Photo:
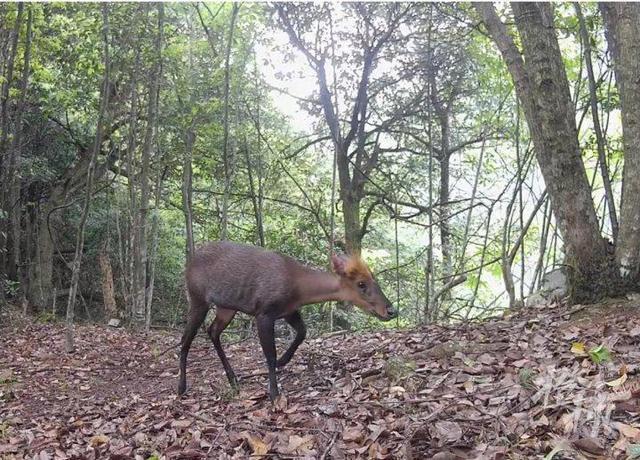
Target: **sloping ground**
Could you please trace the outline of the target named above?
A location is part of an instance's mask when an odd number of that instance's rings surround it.
[[[77,327],[77,354],[63,353],[63,328],[59,325],[29,324],[0,330],[0,458],[192,458],[411,458],[415,459],[518,458],[640,458],[640,377],[640,305],[627,301],[588,307],[560,307],[523,311],[509,318],[456,327],[429,326],[417,330],[334,335],[307,341],[278,377],[286,398],[273,407],[266,397],[266,375],[262,353],[254,339],[226,346],[230,359],[241,379],[240,395],[230,393],[222,369],[204,334],[194,342],[189,365],[189,390],[182,400],[175,396],[177,360],[173,353],[158,353],[178,340],[178,334],[154,332],[148,336],[131,334],[125,330],[91,326]]]

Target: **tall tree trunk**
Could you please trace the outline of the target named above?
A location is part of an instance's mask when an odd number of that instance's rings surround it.
[[[224,100],[223,104],[224,108],[223,129],[223,156],[224,178],[224,191],[222,207],[220,239],[228,239],[228,216],[232,177],[232,154],[229,150],[229,123],[230,87],[231,74],[230,63],[230,59],[233,42],[233,38],[236,20],[240,7],[240,3],[233,3],[225,54],[224,81]]]
[[[75,304],[84,244],[84,234],[91,201],[95,168],[99,151],[103,140],[104,122],[107,115],[109,92],[109,70],[110,65],[109,52],[109,37],[108,4],[104,3],[102,8],[103,18],[104,58],[105,71],[94,145],[91,154],[91,158],[87,170],[86,185],[84,203],[77,233],[75,252],[71,268],[72,272],[66,315],[65,349],[69,353],[74,351],[73,323],[75,314]]]
[[[0,182],[7,184],[9,178],[5,162],[6,158],[9,127],[9,102],[10,90],[13,80],[14,64],[18,49],[19,33],[22,22],[24,3],[20,2],[17,6],[17,13],[15,23],[11,33],[11,49],[5,66],[6,72],[3,76],[2,92],[0,102]],[[6,250],[7,246],[9,231],[8,221],[5,216],[10,215],[10,201],[6,190],[2,187],[0,190],[0,209],[3,211],[0,216],[0,273],[6,273],[7,263],[9,259],[9,255]],[[0,285],[0,298],[4,297],[4,286]]]
[[[607,243],[601,236],[584,165],[581,158],[574,112],[570,97],[569,87],[553,23],[553,14],[550,3],[512,3],[516,25],[519,32],[524,53],[524,60],[491,3],[476,3],[475,7],[480,12],[489,31],[501,52],[514,81],[517,94],[522,104],[534,145],[536,154],[547,188],[556,220],[564,241],[567,262],[572,268],[572,300],[577,302],[589,300],[614,293],[617,287],[617,273],[607,254]]]
[[[640,202],[638,198],[640,194],[640,5],[635,2],[599,3],[605,22],[606,36],[613,59],[617,85],[620,93],[624,154],[623,183],[619,235],[616,247],[616,259],[622,277],[627,281],[634,282],[640,277]]]
[[[250,193],[250,195],[254,212],[254,216],[256,223],[256,229],[257,239],[260,246],[264,247],[265,243],[263,226],[262,221],[262,214],[259,202],[259,197],[256,191],[254,180],[253,165],[252,165],[248,142],[245,135],[243,151],[245,152],[245,159],[247,170]]]
[[[449,196],[450,192],[449,188],[450,172],[450,116],[446,107],[439,107],[436,104],[436,114],[440,122],[441,132],[441,147],[442,151],[439,159],[440,167],[440,188],[439,192],[440,228],[440,234],[442,258],[442,272],[443,284],[448,283],[452,275],[453,270],[452,263],[451,228],[449,221]]]
[[[182,170],[182,182],[181,186],[182,202],[182,208],[185,220],[185,231],[186,235],[185,248],[185,258],[188,262],[195,251],[195,245],[193,231],[192,187],[193,175],[192,160],[193,162],[193,151],[196,139],[195,125],[197,120],[193,116],[185,133],[185,152],[183,157]],[[189,102],[189,107],[185,107],[185,111],[191,112],[195,104],[194,89],[196,84],[194,72],[193,53],[194,31],[193,24],[188,14],[187,21],[189,33],[188,40],[188,71],[190,87]]]
[[[161,67],[164,18],[164,7],[163,3],[158,3],[158,28],[154,46],[155,60],[149,78],[149,94],[147,110],[147,125],[142,150],[140,181],[140,199],[136,227],[137,239],[134,250],[134,274],[136,281],[136,287],[133,316],[133,322],[142,325],[146,324],[147,292],[147,270],[148,260],[147,227],[150,190],[150,185],[149,181],[150,171],[151,150],[153,146],[157,115],[159,82],[161,77]]]
[[[44,203],[35,213],[36,233],[35,242],[35,260],[30,271],[29,284],[27,287],[27,299],[35,308],[44,309],[48,309],[53,289],[53,257],[54,253],[52,236],[49,231],[48,218],[50,209],[53,209],[55,201],[51,201]]]
[[[192,207],[192,158],[193,148],[195,141],[195,133],[191,126],[185,136],[185,153],[183,161],[182,182],[182,196],[183,212],[185,220],[186,240],[186,260],[190,259],[194,252],[193,220]]]
[[[579,22],[579,26],[584,49],[584,58],[586,65],[589,87],[590,105],[596,138],[599,166],[605,192],[605,199],[609,213],[609,217],[614,243],[616,243],[619,229],[615,201],[608,169],[607,159],[605,149],[605,141],[600,122],[598,111],[598,106],[597,91],[591,55],[591,42],[580,4],[574,1],[574,6]]]
[[[20,86],[20,95],[14,119],[14,136],[9,157],[8,177],[10,185],[9,199],[11,238],[11,255],[8,272],[10,277],[15,280],[19,279],[21,244],[21,212],[22,208],[20,199],[21,173],[22,140],[23,118],[26,102],[26,96],[30,71],[30,64],[32,33],[32,22],[33,16],[31,6],[28,10],[26,40],[25,38],[23,68]],[[20,285],[21,291],[24,296],[24,286]]]
[[[151,327],[152,313],[152,305],[155,282],[155,274],[157,262],[157,251],[159,239],[159,212],[163,180],[166,173],[166,169],[162,172],[158,172],[155,186],[154,207],[154,211],[152,219],[151,239],[152,241],[151,252],[148,265],[149,277],[149,284],[147,294],[145,314],[145,327],[146,331],[149,331]]]
[[[108,248],[108,241],[105,241],[98,254],[98,260],[101,276],[101,286],[103,298],[103,302],[105,314],[105,318],[119,318],[115,295],[112,266],[110,260]]]

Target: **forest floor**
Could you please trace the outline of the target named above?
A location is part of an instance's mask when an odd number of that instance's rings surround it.
[[[176,397],[177,363],[175,352],[159,353],[179,340],[179,332],[156,332],[146,335],[100,326],[76,327],[77,353],[65,354],[63,325],[20,321],[0,327],[0,458],[281,458],[340,459],[344,458],[475,459],[530,458],[640,458],[640,302],[622,300],[591,306],[554,306],[520,311],[508,317],[453,327],[428,326],[412,330],[338,334],[311,339],[303,344],[289,366],[279,373],[279,382],[285,397],[274,406],[267,400],[265,360],[255,338],[225,347],[241,381],[240,394],[231,393],[219,361],[204,333],[198,335],[189,358],[187,394],[181,398]]]

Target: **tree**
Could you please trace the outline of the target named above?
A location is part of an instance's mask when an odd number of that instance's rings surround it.
[[[93,190],[96,163],[103,139],[103,122],[108,116],[107,112],[109,96],[109,70],[110,66],[109,49],[109,37],[108,4],[102,4],[103,20],[104,52],[104,81],[101,92],[102,96],[96,130],[95,139],[87,169],[84,202],[76,238],[75,252],[71,268],[72,273],[66,315],[65,349],[69,353],[74,351],[73,325],[75,312],[75,305],[84,245],[85,231]]]
[[[640,5],[633,3],[599,3],[606,27],[606,36],[613,59],[617,85],[620,93],[624,154],[623,187],[620,217],[620,230],[615,253],[621,276],[631,285],[640,280],[640,202],[638,198],[640,194]]]
[[[369,177],[378,166],[380,153],[377,141],[382,128],[366,129],[373,121],[372,101],[375,96],[372,92],[372,74],[382,51],[403,42],[404,37],[398,32],[400,24],[413,10],[412,5],[394,4],[375,6],[371,4],[355,4],[348,7],[358,23],[353,41],[361,47],[357,50],[355,59],[362,63],[357,82],[350,97],[353,101],[348,111],[348,124],[343,128],[341,114],[336,105],[336,86],[329,79],[327,68],[328,59],[337,59],[331,30],[333,21],[331,12],[326,5],[316,12],[326,25],[324,29],[318,28],[318,35],[305,40],[304,34],[308,32],[308,12],[293,4],[275,4],[282,26],[289,36],[292,45],[302,52],[317,78],[319,93],[319,105],[330,132],[335,151],[340,195],[345,228],[344,233],[347,251],[359,253],[366,230],[367,219],[361,219],[361,203],[365,195],[365,186]],[[403,115],[401,111],[388,119],[377,121],[386,128]],[[370,20],[373,13],[380,19],[380,23],[375,23]],[[380,94],[383,88],[377,88],[376,94]]]
[[[618,287],[616,271],[609,257],[607,243],[601,236],[589,185],[581,155],[567,77],[554,28],[552,6],[546,3],[513,3],[512,7],[523,50],[523,57],[491,3],[475,3],[475,7],[481,15],[488,30],[499,49],[510,72],[529,127],[539,165],[547,187],[555,217],[565,245],[566,263],[572,267],[572,299],[579,302],[614,293]]]
[[[139,182],[140,190],[140,199],[136,216],[135,226],[134,257],[134,300],[132,315],[134,322],[145,324],[147,315],[148,287],[149,283],[147,270],[149,265],[147,243],[148,234],[147,227],[150,190],[150,172],[151,152],[155,137],[156,123],[158,111],[158,94],[161,77],[164,18],[164,6],[159,2],[157,6],[158,16],[157,32],[154,44],[154,62],[149,76],[148,87],[147,122],[141,157],[141,169]]]

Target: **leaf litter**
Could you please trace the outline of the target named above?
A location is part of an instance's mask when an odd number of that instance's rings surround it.
[[[409,330],[333,334],[305,341],[290,364],[278,373],[283,396],[273,406],[267,397],[264,359],[256,338],[226,346],[229,359],[240,377],[239,394],[230,389],[213,348],[202,334],[193,344],[188,367],[189,390],[183,398],[176,397],[177,354],[158,352],[179,341],[179,332],[154,331],[148,334],[136,334],[126,330],[96,326],[77,326],[77,353],[65,354],[63,325],[32,323],[0,327],[0,459],[142,458],[167,459],[203,458],[346,459],[350,458],[465,459],[615,459],[640,458],[640,309],[627,301],[615,304],[571,307],[560,305],[518,311],[507,317],[449,327],[432,325]],[[277,343],[282,351],[286,340]]]

